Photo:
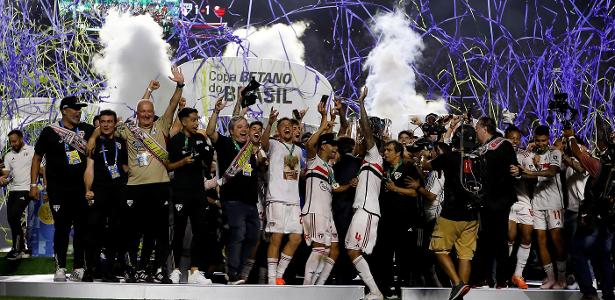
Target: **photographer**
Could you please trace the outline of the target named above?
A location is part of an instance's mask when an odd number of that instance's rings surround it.
[[[615,299],[613,292],[613,268],[610,256],[613,236],[611,211],[612,207],[609,202],[613,197],[612,192],[609,188],[613,183],[608,181],[613,175],[613,158],[612,153],[613,145],[611,141],[606,155],[599,161],[581,150],[575,138],[572,129],[565,129],[563,135],[573,156],[578,159],[590,175],[585,190],[584,199],[579,206],[579,227],[575,236],[572,249],[573,265],[575,269],[575,276],[584,299],[598,299],[597,292],[592,285],[592,274],[589,267],[588,258],[592,260],[593,265],[599,268],[597,273],[601,273],[600,287],[603,294],[603,299]]]

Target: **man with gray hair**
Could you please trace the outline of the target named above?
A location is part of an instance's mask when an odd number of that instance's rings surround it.
[[[227,263],[229,280],[229,284],[240,284],[245,282],[239,277],[244,263],[256,245],[260,226],[259,216],[256,204],[258,200],[258,181],[255,155],[256,151],[249,139],[249,128],[247,120],[241,116],[233,117],[229,124],[229,136],[220,135],[216,130],[218,115],[224,107],[224,103],[221,97],[216,103],[207,127],[206,134],[211,140],[217,153],[219,176],[223,184],[220,189],[220,197],[230,230],[230,237],[228,243],[228,252]]]

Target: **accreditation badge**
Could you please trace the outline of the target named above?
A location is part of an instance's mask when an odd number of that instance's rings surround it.
[[[81,160],[79,154],[77,150],[72,150],[74,151],[66,151],[66,155],[67,159],[69,165],[76,165],[81,163]]]
[[[112,179],[115,179],[120,177],[119,169],[117,165],[118,164],[112,164],[114,165],[107,166],[109,173]]]
[[[149,165],[150,164],[149,153],[147,152],[140,152],[137,156],[137,163],[139,167],[145,167]]]

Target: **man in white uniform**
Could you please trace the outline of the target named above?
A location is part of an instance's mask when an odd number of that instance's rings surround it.
[[[340,185],[334,181],[333,169],[328,165],[327,161],[333,158],[336,145],[334,133],[327,133],[333,126],[333,121],[327,121],[326,103],[320,102],[318,110],[322,117],[320,128],[312,135],[306,143],[307,157],[306,188],[305,203],[302,209],[302,220],[304,231],[304,237],[307,244],[312,246],[312,251],[306,263],[304,281],[304,285],[323,284],[331,270],[339,253],[337,231],[333,222],[332,207],[332,192],[341,192],[347,190],[352,184]]]
[[[372,275],[368,264],[361,253],[371,254],[375,244],[377,236],[377,228],[380,217],[380,208],[378,200],[380,193],[381,184],[383,173],[383,159],[375,142],[364,105],[364,100],[367,94],[367,88],[364,89],[359,101],[361,112],[360,125],[363,142],[360,144],[363,151],[367,150],[361,167],[359,173],[353,207],[355,211],[345,239],[345,243],[349,256],[353,263],[360,277],[368,287],[370,291],[364,299],[383,299],[383,295],[377,286]]]
[[[521,237],[519,247],[517,251],[516,264],[515,270],[511,280],[513,284],[522,289],[527,289],[528,287],[522,275],[525,266],[530,253],[534,218],[533,215],[531,200],[528,187],[530,183],[526,180],[522,178],[516,182],[515,188],[517,193],[517,201],[511,208],[509,216],[508,234],[509,240],[509,256],[512,255],[514,244],[517,238],[517,232],[520,231]],[[511,126],[505,130],[505,136],[513,145],[517,154],[517,160],[522,167],[529,170],[536,170],[533,163],[534,154],[524,149],[520,148],[521,140],[521,132],[516,126]]]
[[[535,188],[532,206],[534,214],[534,228],[537,234],[537,238],[540,258],[547,277],[541,286],[541,289],[561,289],[566,287],[566,260],[564,244],[562,237],[562,230],[564,222],[563,197],[563,188],[558,175],[561,167],[562,154],[559,150],[551,149],[549,140],[550,135],[548,126],[542,125],[536,128],[534,132],[535,154],[534,161],[537,171],[527,169],[523,169],[523,173],[527,176],[537,178],[537,183]],[[556,253],[558,275],[556,280],[550,253],[547,246],[547,230],[549,231]]]
[[[7,254],[6,258],[9,260],[18,260],[25,256],[29,257],[30,254],[26,248],[25,237],[24,231],[22,227],[22,219],[24,212],[30,201],[29,193],[31,180],[30,175],[32,158],[34,152],[34,148],[24,143],[22,131],[16,130],[11,130],[8,135],[11,151],[6,154],[4,159],[5,165],[0,178],[0,185],[4,186],[8,184],[7,211],[7,217],[11,231],[13,244],[11,249]]]
[[[269,161],[268,174],[268,188],[266,194],[266,212],[267,220],[265,231],[271,234],[269,244],[267,256],[268,268],[268,283],[272,285],[277,284],[281,285],[285,284],[283,277],[285,271],[301,241],[303,230],[301,222],[301,211],[299,193],[299,185],[300,161],[302,157],[302,150],[293,143],[293,133],[291,119],[283,118],[277,121],[277,132],[281,141],[270,139],[271,127],[277,120],[278,112],[272,108],[267,126],[261,140],[261,144],[264,151],[268,152]],[[288,241],[280,256],[280,247],[284,234],[288,234]]]

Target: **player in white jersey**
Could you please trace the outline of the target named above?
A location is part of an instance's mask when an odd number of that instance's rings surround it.
[[[261,140],[263,150],[267,151],[269,159],[268,176],[268,186],[266,198],[266,207],[267,223],[265,231],[271,234],[267,253],[268,269],[268,284],[284,284],[283,275],[301,241],[303,230],[301,222],[301,212],[299,194],[299,187],[300,161],[302,157],[302,150],[293,143],[293,133],[291,119],[283,118],[277,121],[277,130],[280,140],[270,140],[271,127],[277,120],[278,112],[272,108],[267,126]],[[288,241],[280,256],[280,248],[284,234],[288,234]]]
[[[532,203],[534,216],[534,228],[537,234],[537,238],[540,258],[547,277],[541,286],[542,289],[561,289],[566,287],[566,259],[564,243],[562,238],[563,216],[564,212],[563,207],[563,188],[560,181],[559,174],[561,166],[561,151],[554,149],[550,149],[549,139],[550,135],[548,126],[541,125],[536,128],[534,132],[535,153],[534,164],[537,170],[535,171],[523,168],[523,172],[526,177],[537,178],[537,183],[535,187]],[[547,244],[547,229],[552,239],[556,255],[558,276],[556,280],[553,266]]]
[[[312,250],[305,267],[304,285],[311,285],[317,283],[324,283],[334,264],[339,253],[337,232],[333,220],[331,204],[333,191],[341,192],[347,189],[352,185],[348,184],[341,186],[335,182],[332,168],[328,165],[327,161],[333,158],[336,143],[334,133],[325,133],[333,127],[333,121],[327,121],[326,103],[322,102],[318,105],[318,110],[322,117],[320,128],[312,135],[306,143],[307,157],[306,188],[305,201],[302,211],[302,220],[304,231],[304,237],[307,244],[312,246]]]
[[[528,287],[522,275],[525,266],[530,253],[533,227],[533,214],[531,200],[528,187],[529,183],[525,178],[520,178],[516,183],[515,187],[517,195],[517,201],[511,208],[509,216],[508,229],[509,256],[512,255],[513,247],[517,237],[517,232],[520,231],[520,242],[516,257],[516,265],[514,273],[511,280],[513,284],[522,289],[527,289]],[[530,170],[535,170],[533,163],[534,154],[530,152],[520,148],[521,140],[521,133],[520,129],[512,125],[505,130],[505,136],[513,145],[517,154],[517,160],[521,167]]]
[[[359,99],[361,114],[359,122],[363,141],[359,143],[360,152],[364,152],[364,159],[358,177],[358,183],[356,189],[353,206],[354,210],[354,214],[345,239],[345,243],[348,254],[354,265],[360,277],[368,287],[370,291],[364,299],[383,299],[383,295],[378,288],[372,275],[368,264],[361,253],[371,254],[377,238],[377,228],[380,217],[380,208],[378,200],[380,193],[381,184],[383,173],[383,159],[379,152],[377,145],[370,126],[369,121],[364,105],[364,100],[367,95],[367,87],[365,87]]]

